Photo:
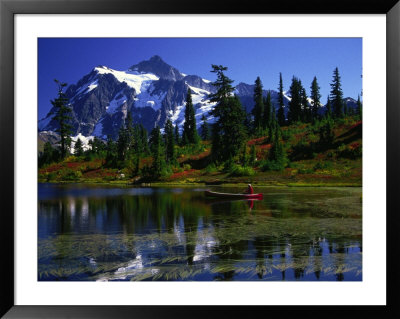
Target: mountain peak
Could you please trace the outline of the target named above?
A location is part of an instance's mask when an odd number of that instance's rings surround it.
[[[175,81],[183,79],[183,75],[175,68],[166,63],[160,56],[154,55],[148,60],[143,61],[130,67],[128,71],[137,71],[141,73],[152,73],[160,78]]]
[[[159,55],[155,55],[151,57],[149,61],[160,61],[165,63]]]

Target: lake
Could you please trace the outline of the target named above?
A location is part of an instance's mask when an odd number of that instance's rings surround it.
[[[129,281],[134,280],[187,281],[362,281],[362,188],[255,187],[255,192],[264,194],[263,200],[230,200],[212,199],[204,197],[204,190],[209,189],[221,192],[242,192],[244,187],[124,187],[76,184],[38,184],[38,281]]]

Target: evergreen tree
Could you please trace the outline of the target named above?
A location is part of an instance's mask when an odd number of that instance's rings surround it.
[[[318,108],[320,104],[320,100],[321,96],[320,92],[320,88],[318,84],[316,76],[315,75],[311,85],[311,95],[310,97],[312,101],[311,104],[311,110],[312,120],[315,121],[318,117]]]
[[[44,149],[42,153],[40,153],[38,161],[38,164],[39,168],[43,167],[44,165],[49,164],[58,160],[59,155],[58,151],[54,148],[52,146],[50,142],[46,142],[44,146]]]
[[[268,129],[268,141],[269,143],[273,143],[273,141],[275,133],[274,133],[276,129],[279,124],[278,124],[275,112],[275,108],[273,106],[271,114],[271,118],[270,125]]]
[[[338,68],[336,67],[334,71],[333,79],[331,85],[330,99],[333,111],[333,115],[336,119],[337,118],[343,117],[343,93],[341,87],[341,78],[339,74]]]
[[[217,66],[218,65],[212,65],[212,73],[216,73],[217,75],[217,79],[216,81],[212,83],[217,89],[216,93],[210,95],[210,102],[215,102],[220,103],[225,99],[229,98],[234,90],[234,89],[231,84],[235,81],[228,78],[224,73],[228,68],[221,65]]]
[[[92,152],[95,154],[99,154],[105,150],[105,145],[101,140],[96,137],[94,137],[93,141],[91,141]]]
[[[175,148],[174,135],[174,129],[172,123],[170,119],[168,119],[166,123],[164,128],[165,132],[165,152],[166,162],[169,164],[175,164],[176,160]]]
[[[274,141],[268,159],[275,162],[283,169],[286,164],[287,159],[285,150],[281,141],[281,131],[279,126],[277,126],[274,133]]]
[[[150,152],[148,140],[148,133],[147,131],[141,123],[140,126],[140,133],[142,148],[142,153],[146,155],[150,154]]]
[[[144,155],[148,155],[150,153],[148,144],[148,140],[147,131],[142,124],[136,124],[133,128],[133,147],[135,154],[140,156]]]
[[[357,104],[357,113],[359,116],[361,120],[362,118],[362,104],[360,99],[360,95],[358,95]]]
[[[293,75],[291,86],[290,89],[291,96],[291,100],[289,103],[289,108],[288,117],[289,123],[293,123],[301,120],[302,118],[302,105],[303,101],[302,96],[302,88],[301,81]]]
[[[74,152],[74,154],[77,156],[82,156],[84,151],[83,152],[82,142],[78,136],[76,143],[75,141]]]
[[[72,137],[69,135],[67,135],[65,139],[65,145],[66,151],[66,155],[71,153],[71,151]]]
[[[328,95],[326,107],[327,111],[326,109],[326,114],[325,114],[327,118],[332,118],[332,111],[331,102],[329,97]]]
[[[60,143],[61,147],[60,151],[61,155],[61,158],[65,158],[68,152],[70,145],[70,134],[72,134],[72,127],[69,123],[72,118],[71,115],[71,109],[68,105],[68,100],[63,90],[67,84],[55,80],[58,86],[58,97],[50,102],[55,109],[55,114],[53,118],[58,124],[58,127],[56,131],[60,134]]]
[[[204,114],[203,113],[201,120],[203,121],[201,127],[201,136],[203,141],[207,141],[210,140],[210,130],[209,126],[207,122],[207,120]]]
[[[134,158],[134,174],[136,174],[136,175],[140,173],[140,154],[136,154]]]
[[[255,82],[254,93],[254,99],[255,105],[252,111],[252,112],[254,116],[254,131],[256,135],[260,135],[263,127],[263,118],[264,108],[262,92],[262,83],[259,76],[256,80]]]
[[[212,65],[213,70],[211,72],[217,73],[217,80],[213,84],[217,89],[216,93],[210,95],[210,101],[217,103],[211,114],[215,117],[216,121],[213,126],[212,135],[212,154],[214,161],[221,161],[219,162],[231,161],[239,152],[245,140],[246,130],[243,123],[244,123],[246,117],[242,106],[238,97],[232,97],[233,88],[230,84],[234,81],[230,79],[223,72],[227,70],[227,67]]]
[[[150,148],[153,159],[152,170],[152,172],[155,177],[159,177],[161,176],[164,165],[163,151],[161,134],[159,126],[157,126],[151,131],[150,138]]]
[[[128,133],[124,126],[124,124],[122,124],[119,130],[117,142],[117,151],[118,159],[121,163],[119,164],[123,165],[123,162],[126,160],[127,156],[128,146],[129,142],[129,138]]]
[[[230,79],[223,72],[227,70],[227,67],[212,65],[213,70],[211,72],[217,73],[217,79],[213,84],[217,89],[216,93],[210,95],[210,101],[217,103],[211,114],[217,119],[213,127],[212,142],[212,155],[214,160],[224,162],[233,160],[235,156],[239,153],[246,137],[246,128],[244,127],[244,123],[246,116],[238,96],[232,97],[233,88],[230,84],[234,81]]]
[[[140,128],[139,125],[134,125],[133,130],[133,148],[136,156],[137,155],[143,153],[142,149],[143,149],[142,141],[140,132]]]
[[[304,87],[303,88],[300,81],[301,91],[301,117],[304,123],[305,122],[311,122],[311,111],[306,91]]]
[[[179,132],[179,127],[177,123],[175,125],[174,136],[175,134],[175,141],[176,145],[180,145],[181,144],[181,140]]]
[[[182,139],[182,143],[183,145],[192,144],[197,144],[199,140],[198,134],[196,126],[195,112],[192,100],[190,88],[189,87],[187,94],[186,100],[185,115],[185,121],[183,129]]]
[[[133,124],[132,114],[131,111],[127,111],[127,116],[125,120],[125,127],[127,138],[127,156],[132,155],[133,150],[134,152],[135,138],[135,134]]]
[[[272,92],[268,91],[266,99],[264,101],[264,108],[263,123],[263,127],[264,129],[268,129],[270,127],[271,123],[271,114],[272,110],[271,93]]]
[[[329,116],[325,121],[325,124],[320,127],[319,135],[320,137],[320,143],[323,148],[327,148],[331,146],[334,140],[333,121]]]
[[[111,167],[116,167],[117,158],[116,149],[115,143],[113,141],[110,134],[107,136],[106,151],[106,156],[105,163],[106,161],[106,166]]]
[[[279,90],[278,95],[278,101],[279,105],[277,117],[278,122],[280,126],[284,126],[286,121],[285,122],[284,103],[283,88],[282,73],[280,73],[279,87],[278,90]]]
[[[253,128],[253,120],[251,114],[252,113],[247,113],[246,108],[245,106],[243,109],[243,111],[245,115],[245,119],[243,124],[246,129],[246,132],[249,133]]]

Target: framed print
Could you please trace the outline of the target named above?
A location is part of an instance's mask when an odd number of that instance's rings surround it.
[[[395,301],[394,246],[398,239],[394,228],[397,224],[396,179],[399,89],[399,4],[396,0],[383,3],[352,1],[348,3],[329,1],[319,4],[292,1],[289,9],[276,3],[257,6],[258,10],[214,3],[187,7],[179,1],[160,3],[156,1],[67,1],[37,2],[1,1],[1,125],[3,198],[3,256],[2,313],[7,317],[141,317],[224,315],[258,309],[304,315],[311,311],[349,315],[372,312],[387,318],[399,313]]]

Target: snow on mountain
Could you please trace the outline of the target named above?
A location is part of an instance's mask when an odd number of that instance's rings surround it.
[[[160,93],[161,94],[154,93],[154,87],[151,82],[145,82],[142,84],[142,88],[141,93],[136,96],[135,101],[135,107],[142,108],[147,106],[152,108],[155,110],[159,110],[162,106],[162,102],[166,96],[166,92]]]
[[[127,97],[124,95],[122,91],[118,93],[117,93],[113,99],[109,104],[106,108],[107,113],[112,114],[114,114],[119,107],[127,101]]]
[[[98,80],[97,79],[88,83],[87,83],[79,88],[76,94],[77,95],[84,94],[82,93],[87,93],[91,91],[96,88],[98,84]]]
[[[292,99],[290,95],[290,92],[286,91],[281,92],[283,93],[284,98],[285,98],[290,102]]]
[[[69,100],[72,109],[71,122],[75,139],[79,136],[84,144],[95,136],[104,139],[110,134],[114,140],[118,135],[119,128],[125,123],[128,112],[132,115],[133,123],[140,123],[149,131],[157,125],[163,128],[168,118],[172,121],[174,126],[178,125],[181,132],[184,122],[185,101],[188,89],[190,89],[198,128],[202,123],[201,119],[204,114],[210,124],[216,120],[210,113],[217,103],[210,103],[209,97],[216,89],[211,82],[196,75],[188,75],[179,71],[165,62],[158,56],[154,56],[148,60],[143,61],[123,71],[115,70],[105,66],[98,66],[76,83],[69,86],[65,93]],[[238,95],[247,112],[251,112],[254,106],[254,84],[239,83],[235,88],[234,94]],[[58,123],[53,120],[55,110],[53,107],[46,116],[38,122],[38,132],[49,131],[57,131]],[[271,100],[274,106],[278,108],[278,92],[271,89]],[[286,113],[291,99],[289,92],[284,92],[284,104]],[[356,101],[347,97],[346,104],[355,105]],[[267,96],[268,91],[263,89],[263,95]]]
[[[151,81],[155,81],[160,79],[155,75],[150,73],[144,74],[140,73],[137,71],[119,71],[108,68],[109,67],[96,67],[94,70],[99,74],[110,74],[114,76],[120,83],[124,82],[131,88],[135,89],[136,94],[140,94],[144,90],[151,84]]]
[[[77,142],[78,138],[80,139],[82,143],[82,147],[84,151],[90,149],[89,142],[89,141],[93,141],[94,137],[95,136],[90,136],[86,137],[79,133],[77,136],[73,137],[71,137],[72,141],[71,146],[71,153],[74,154],[75,152],[75,143]]]
[[[211,93],[209,91],[188,85],[191,91],[192,97],[192,102],[195,109],[195,114],[197,127],[199,128],[202,124],[201,119],[204,114],[206,118],[209,123],[213,123],[215,120],[213,116],[208,113],[214,108],[216,104],[215,102],[211,103],[208,98]],[[169,112],[169,117],[174,124],[179,126],[180,130],[181,130],[185,122],[184,115],[186,102],[181,105],[177,106],[175,110]]]
[[[124,122],[128,112],[132,113],[134,123],[142,123],[149,132],[155,125],[163,127],[167,118],[172,118],[173,124],[184,125],[184,105],[188,87],[193,93],[193,100],[196,110],[196,118],[210,111],[215,104],[210,104],[207,99],[213,88],[209,80],[203,79],[195,75],[188,75],[180,72],[166,63],[157,55],[146,61],[143,61],[123,71],[112,69],[106,66],[97,66],[90,73],[86,75],[76,84],[70,85],[65,92],[71,104],[73,132],[74,136],[80,135],[85,136],[97,136],[103,138],[109,134],[115,138],[118,134],[118,129]],[[51,109],[47,116],[39,121],[38,126],[39,131],[55,131],[59,124],[52,119],[55,109]]]

